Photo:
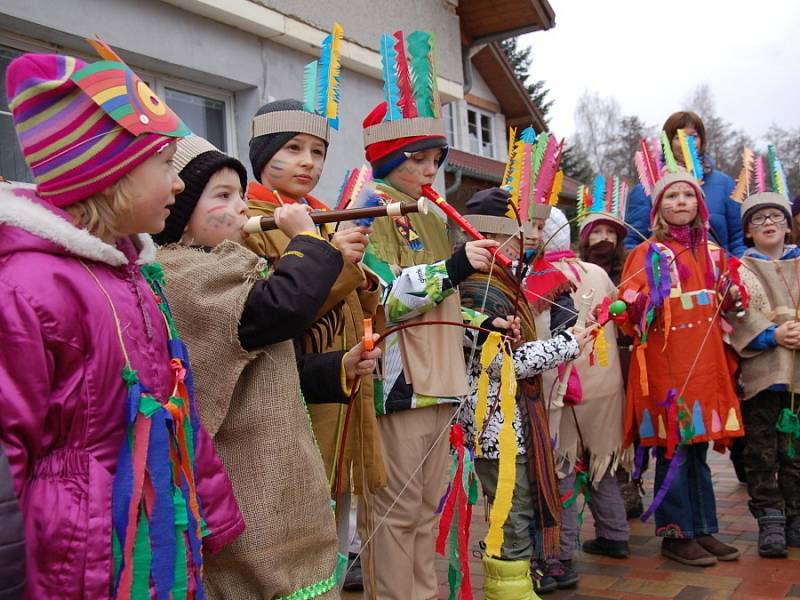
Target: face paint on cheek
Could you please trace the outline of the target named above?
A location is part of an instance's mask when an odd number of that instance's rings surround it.
[[[219,204],[214,206],[213,206],[207,210],[208,215],[209,214],[213,212],[215,212],[219,210],[223,210],[227,208],[227,204]]]

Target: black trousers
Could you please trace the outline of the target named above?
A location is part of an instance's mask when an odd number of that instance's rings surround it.
[[[790,457],[788,452],[791,439],[785,434],[778,431],[776,427],[781,411],[790,406],[790,393],[765,390],[748,400],[742,402],[741,407],[744,422],[746,443],[743,455],[747,478],[748,492],[750,496],[749,508],[756,518],[763,515],[766,508],[781,510],[788,518],[800,516],[800,447],[796,456]]]

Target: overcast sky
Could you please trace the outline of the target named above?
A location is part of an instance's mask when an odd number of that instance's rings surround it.
[[[699,84],[708,83],[713,92],[717,113],[757,139],[761,138],[772,121],[786,128],[800,126],[800,0],[674,0],[658,2],[651,0],[549,0],[556,14],[556,25],[552,30],[524,35],[520,41],[533,47],[532,77],[546,81],[555,102],[550,114],[551,129],[559,136],[570,136],[574,131],[573,113],[579,96],[586,90],[618,98],[624,115],[639,115],[649,125],[661,125],[670,113],[684,108],[683,101]]]

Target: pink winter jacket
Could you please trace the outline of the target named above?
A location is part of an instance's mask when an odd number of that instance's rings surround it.
[[[111,496],[117,458],[124,438],[126,386],[121,376],[124,360],[108,300],[78,259],[84,259],[114,302],[132,367],[156,399],[164,402],[172,391],[167,329],[150,288],[140,273],[138,264],[155,260],[154,246],[148,235],[130,238],[113,247],[68,223],[66,214],[42,202],[31,188],[0,183],[0,441],[4,444],[24,516],[27,569],[26,599],[109,599],[112,576]],[[198,430],[195,467],[198,495],[210,534],[203,540],[206,551],[214,552],[237,537],[245,527],[227,477],[204,428]]]

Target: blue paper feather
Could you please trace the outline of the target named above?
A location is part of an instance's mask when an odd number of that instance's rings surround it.
[[[330,68],[331,60],[331,56],[332,34],[328,34],[324,39],[321,48],[321,54],[318,63],[318,81],[315,108],[313,112],[321,115],[325,115],[328,92],[328,81],[327,74]]]
[[[519,140],[527,144],[533,144],[536,140],[537,136],[535,132],[532,127],[527,127],[529,128],[524,129],[520,135]]]
[[[382,34],[380,41],[380,50],[384,83],[384,95],[387,105],[387,111],[384,121],[392,121],[402,119],[402,110],[398,104],[400,94],[395,67],[397,59],[397,54],[393,47],[395,42],[394,38],[388,34]]]
[[[605,199],[605,179],[602,175],[598,175],[595,179],[593,197],[592,212],[603,212]]]
[[[696,179],[702,180],[703,176],[703,170],[699,155],[695,141],[695,137],[691,135],[687,135],[687,144],[691,158],[693,171]]]

